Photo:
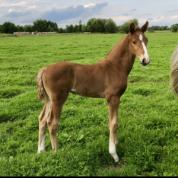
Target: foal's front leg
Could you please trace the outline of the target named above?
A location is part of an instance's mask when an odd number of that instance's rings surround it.
[[[112,96],[108,102],[109,106],[109,129],[110,133],[109,140],[109,152],[115,161],[116,162],[120,161],[119,160],[119,158],[116,151],[117,140],[117,136],[118,120],[117,122],[118,118],[118,110],[120,99],[118,96],[113,96],[113,98]]]

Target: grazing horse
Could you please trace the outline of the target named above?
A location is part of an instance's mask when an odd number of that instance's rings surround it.
[[[39,117],[39,130],[38,153],[39,153],[45,150],[45,130],[48,125],[51,142],[52,150],[57,151],[57,138],[58,122],[61,111],[64,104],[70,92],[78,94],[82,96],[88,97],[99,98],[104,98],[107,100],[109,108],[109,130],[110,134],[109,139],[109,152],[115,161],[115,162],[119,162],[119,158],[116,151],[117,138],[118,116],[118,110],[121,96],[123,95],[127,87],[128,76],[133,66],[136,56],[140,59],[142,65],[146,65],[150,63],[150,61],[146,46],[148,41],[144,34],[148,27],[148,21],[140,28],[135,26],[133,22],[130,26],[130,30],[123,40],[115,46],[105,59],[95,64],[85,65],[67,62],[61,62],[47,66],[47,67],[40,70],[37,77],[38,93],[39,98],[44,101],[44,106]]]
[[[171,85],[175,93],[178,95],[178,45],[174,52],[172,56],[171,67]]]

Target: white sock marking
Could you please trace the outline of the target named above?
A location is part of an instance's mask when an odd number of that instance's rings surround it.
[[[116,146],[112,140],[110,138],[109,143],[109,152],[115,161],[116,162],[120,161],[119,160],[119,158],[116,152]]]
[[[45,136],[43,136],[40,141],[38,147],[38,153],[40,153],[45,150]]]

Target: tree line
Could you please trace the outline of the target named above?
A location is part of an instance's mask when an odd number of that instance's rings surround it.
[[[82,24],[81,20],[79,23],[80,24],[72,25],[68,25],[64,28],[59,28],[57,24],[57,23],[43,19],[39,19],[35,21],[34,21],[32,25],[23,25],[25,26],[19,25],[15,25],[14,23],[10,22],[5,22],[4,24],[0,25],[0,32],[5,33],[24,32],[51,32],[66,33],[85,32],[93,32],[110,33],[114,33],[118,31],[118,28],[114,21],[111,19],[99,19],[93,18],[88,21],[87,24]]]
[[[23,32],[56,32],[58,31],[58,27],[57,23],[45,20],[40,19],[35,21],[34,20],[33,25],[23,25],[25,26],[19,25],[15,25],[14,23],[10,22],[5,22],[4,24],[0,25],[0,32],[5,33]]]
[[[117,26],[115,22],[111,19],[92,18],[91,20],[90,18],[86,24],[82,24],[82,21],[79,21],[79,23],[75,25],[68,25],[64,28],[59,28],[56,22],[48,21],[50,20],[40,19],[34,21],[32,25],[23,25],[25,26],[19,25],[15,25],[14,23],[10,22],[6,22],[1,25],[0,26],[0,32],[3,33],[25,32],[50,32],[67,33],[88,32],[95,33],[99,32],[100,33],[115,33],[117,32],[128,33],[130,23],[135,23],[135,25],[138,25],[138,20],[136,19],[132,19],[119,26]],[[164,30],[170,30],[173,32],[178,32],[178,24],[175,24],[170,27],[166,26],[153,26],[149,28],[149,31],[154,31],[159,30],[163,31]]]

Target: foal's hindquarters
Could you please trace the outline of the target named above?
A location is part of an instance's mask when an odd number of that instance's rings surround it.
[[[44,68],[39,72],[37,77],[38,91],[39,98],[44,101],[44,105],[42,110],[39,116],[39,134],[38,149],[38,153],[39,153],[45,150],[45,132],[47,126],[49,130],[49,131],[52,148],[56,153],[58,145],[57,142],[57,133],[59,120],[61,111],[64,104],[68,96],[68,94],[71,88],[73,79],[72,70],[68,66],[67,69],[63,63],[61,63],[55,67],[51,66]],[[52,69],[51,71],[51,67],[53,67]]]

